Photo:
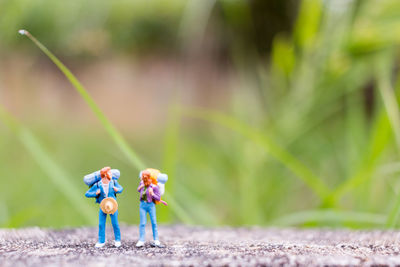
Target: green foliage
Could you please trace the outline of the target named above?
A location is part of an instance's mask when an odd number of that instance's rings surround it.
[[[186,110],[186,116],[190,116],[217,123],[239,133],[248,138],[261,147],[294,173],[315,192],[319,197],[323,198],[327,195],[329,191],[319,178],[315,176],[312,172],[299,161],[289,153],[280,147],[266,136],[250,126],[240,122],[235,119],[216,112],[200,110]]]
[[[99,153],[117,154],[122,151],[122,157],[110,157],[121,166],[123,173],[132,173],[144,167],[143,158],[148,162],[157,162],[171,177],[165,197],[177,219],[183,222],[210,225],[247,225],[251,224],[276,225],[369,227],[399,227],[400,201],[398,177],[400,170],[397,163],[400,155],[399,95],[400,81],[397,67],[399,38],[397,33],[400,23],[400,4],[395,0],[339,1],[303,0],[292,35],[285,33],[275,35],[269,62],[260,57],[249,65],[248,55],[258,55],[253,46],[244,51],[234,44],[231,53],[234,71],[238,75],[232,79],[232,94],[222,111],[186,106],[177,94],[169,105],[166,128],[145,140],[125,139],[106,117],[103,112],[72,73],[46,48],[31,36],[33,40],[61,70],[93,112],[118,149],[108,145],[96,150],[108,140],[93,132],[83,134],[75,129],[52,138],[40,131],[41,140],[66,140],[81,147],[81,154],[71,148],[61,153],[70,160],[82,161],[89,167],[98,167],[98,160],[92,159]],[[3,112],[1,118],[49,178],[55,187],[59,187],[70,171],[77,176],[78,164],[71,171],[62,170],[52,157],[58,151],[43,149],[52,145],[39,143],[31,132],[20,122],[13,120]],[[177,0],[174,7],[165,11],[180,14],[182,23],[174,34],[181,35],[182,48],[200,41],[217,2],[208,1],[203,4],[192,2],[187,6]],[[124,45],[132,35],[140,35],[147,26],[158,33],[160,26],[144,22],[124,35],[124,23],[132,23],[130,14],[119,1],[107,4],[101,1],[101,7],[111,12],[112,24],[117,30],[116,38]],[[13,212],[11,207],[0,205],[0,213],[9,219],[2,223],[7,226],[22,226],[37,223],[34,219],[41,215],[35,206]],[[237,23],[242,20],[250,25],[250,10],[244,2],[220,1],[227,18]],[[136,210],[130,203],[137,202],[133,195],[121,196],[121,208]],[[174,217],[164,209],[159,215],[163,222],[175,222]],[[130,222],[137,221],[137,214],[121,213],[123,220]],[[144,5],[145,14],[156,12],[139,1],[128,5]],[[136,185],[134,179],[126,179],[126,185],[131,191]],[[69,203],[74,204],[71,192],[62,192]],[[64,226],[62,219],[54,219],[47,222]],[[17,169],[18,178],[28,174],[22,169]],[[197,25],[191,14],[196,14],[201,22]],[[10,164],[6,157],[3,151],[0,156]],[[0,147],[10,148],[0,140]],[[25,166],[33,167],[22,158]],[[51,203],[57,208],[64,204]],[[155,154],[162,155],[160,160]]]
[[[85,223],[95,224],[96,213],[89,208],[88,204],[84,202],[80,196],[78,187],[73,183],[70,175],[68,175],[66,171],[61,168],[43,148],[31,131],[23,126],[0,106],[0,120],[15,134],[26,150],[43,170],[46,174],[49,180],[54,184],[57,189],[67,200],[71,206],[71,209],[84,218]],[[10,222],[3,222],[6,226],[13,227],[20,226],[19,222],[21,219],[16,220],[17,217],[13,217]],[[23,223],[26,216],[33,212],[31,211],[21,213]],[[44,209],[47,207],[41,207]]]
[[[294,35],[297,43],[300,48],[305,49],[309,47],[316,42],[314,41],[318,35],[319,26],[321,25],[320,21],[322,10],[322,2],[319,0],[303,0],[299,11],[298,18]]]
[[[120,50],[134,50],[147,52],[159,49],[173,49],[176,34],[172,32],[178,25],[182,10],[186,4],[186,0],[156,0],[151,2],[118,0],[114,1],[98,0],[90,0],[86,1],[72,0],[67,2],[47,0],[30,1],[22,0],[1,0],[0,5],[0,33],[1,45],[8,48],[17,45],[22,45],[19,39],[15,37],[15,32],[22,28],[27,28],[45,43],[70,56],[99,55],[113,49]]]

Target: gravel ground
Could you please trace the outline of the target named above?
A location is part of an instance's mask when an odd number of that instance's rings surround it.
[[[104,248],[97,249],[93,246],[96,241],[97,228],[85,228],[58,230],[34,228],[18,229],[0,229],[0,266],[128,266],[236,266],[271,266],[294,265],[298,266],[355,265],[400,265],[400,232],[390,231],[363,231],[316,229],[231,228],[213,228],[177,226],[159,226],[160,238],[167,248],[154,248],[147,244],[145,248],[138,249],[134,246],[138,236],[138,226],[122,226],[122,246],[118,248],[113,247],[111,227],[107,227],[107,236],[109,240]],[[149,227],[146,234],[150,238],[151,231]]]

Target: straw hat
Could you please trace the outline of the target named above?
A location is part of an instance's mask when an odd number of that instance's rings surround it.
[[[117,211],[118,207],[118,203],[117,202],[114,198],[108,197],[104,199],[103,199],[100,204],[100,207],[103,212],[107,214],[113,214]]]

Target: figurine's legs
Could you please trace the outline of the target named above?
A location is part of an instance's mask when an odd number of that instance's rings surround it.
[[[121,239],[120,229],[118,221],[118,212],[117,210],[114,214],[110,214],[112,224],[115,238],[115,241],[120,241]]]
[[[155,203],[151,202],[153,203],[149,203],[149,209],[148,211],[149,213],[152,226],[153,238],[154,240],[158,240],[158,232],[156,218],[156,210]]]
[[[143,201],[141,201],[140,204],[140,219],[139,232],[140,236],[139,240],[144,242],[145,240],[145,235],[146,217],[146,203]]]
[[[99,225],[98,242],[101,243],[105,243],[105,230],[106,218],[107,214],[103,213],[101,209],[99,211]]]

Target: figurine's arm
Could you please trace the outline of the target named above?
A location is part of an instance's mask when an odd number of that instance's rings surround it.
[[[85,194],[85,196],[89,198],[93,197],[97,197],[99,188],[98,189],[97,183],[91,187]]]
[[[138,192],[142,191],[141,190],[144,186],[144,185],[143,181],[141,181],[138,188],[137,189]]]
[[[118,182],[114,180],[114,190],[116,194],[122,193],[123,189],[124,188],[120,185],[119,184]]]
[[[152,190],[153,194],[152,195],[153,200],[160,201],[161,197],[160,190],[159,192],[159,188],[158,186],[154,186]]]

